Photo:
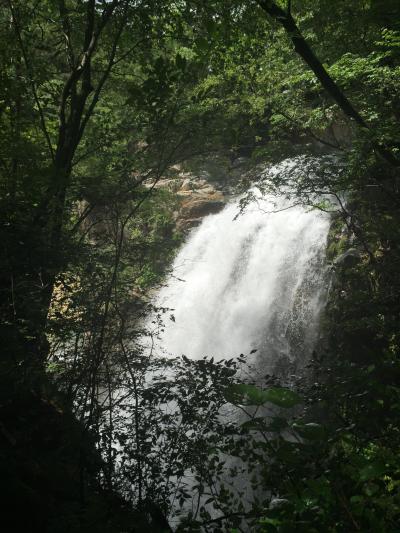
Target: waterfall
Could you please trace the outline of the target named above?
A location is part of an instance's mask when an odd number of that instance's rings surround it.
[[[164,285],[153,300],[155,311],[145,319],[148,336],[140,337],[141,353],[149,363],[131,387],[137,402],[137,386],[146,392],[139,403],[121,403],[121,420],[131,422],[124,445],[128,450],[121,459],[121,468],[131,473],[138,468],[154,468],[162,473],[157,490],[164,490],[171,503],[170,523],[174,528],[182,517],[192,511],[197,518],[200,506],[204,506],[211,516],[219,516],[219,512],[207,500],[212,492],[206,488],[202,494],[196,486],[197,465],[188,452],[218,426],[218,420],[241,420],[245,415],[232,405],[225,404],[218,410],[211,404],[191,405],[190,394],[181,394],[180,383],[174,376],[174,368],[154,356],[179,357],[183,355],[190,359],[213,357],[215,361],[234,358],[242,354],[247,355],[246,375],[265,386],[265,373],[278,377],[280,384],[293,383],[292,376],[302,371],[310,358],[318,338],[319,318],[325,302],[328,276],[325,261],[325,252],[330,220],[328,213],[296,204],[284,192],[280,196],[264,195],[254,187],[243,210],[243,198],[234,198],[218,213],[205,217],[197,228],[193,229],[177,255]],[[239,458],[224,455],[224,471],[215,483],[227,482],[245,507],[255,498],[262,498],[266,495],[252,486],[251,476],[257,474],[257,468],[246,464]],[[144,441],[145,458],[143,467],[135,461],[138,431]],[[178,495],[181,489],[193,497],[182,501]],[[119,394],[124,399],[129,393],[129,387],[123,386]],[[187,412],[199,415],[194,426]],[[176,456],[176,435],[183,449]],[[270,406],[259,412],[267,417]],[[232,468],[241,474],[231,474]]]
[[[213,357],[217,360],[252,353],[252,362],[258,364],[263,371],[278,372],[282,366],[296,370],[311,353],[318,334],[318,320],[326,292],[326,279],[324,265],[325,250],[329,226],[329,215],[316,209],[312,210],[300,205],[292,205],[286,197],[263,196],[254,188],[252,199],[243,213],[239,214],[239,199],[232,201],[220,213],[205,217],[200,226],[193,230],[175,259],[170,277],[157,296],[155,305],[169,309],[165,316],[165,325],[155,342],[156,352],[177,357],[183,354],[190,358]]]

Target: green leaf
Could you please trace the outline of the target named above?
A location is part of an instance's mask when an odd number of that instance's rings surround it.
[[[286,418],[280,417],[273,417],[270,422],[268,426],[268,431],[272,431],[279,432],[288,427],[288,421]]]
[[[246,421],[242,424],[241,423],[241,428],[245,429],[246,430],[251,430],[264,431],[266,430],[265,419],[260,417],[259,417]]]
[[[272,388],[265,391],[266,400],[280,407],[286,408],[290,408],[302,403],[302,398],[296,393],[288,389],[284,388]]]
[[[364,490],[367,496],[372,497],[375,493],[376,495],[379,491],[380,490],[378,485],[374,483],[369,483],[365,486]]]
[[[381,462],[380,461],[376,461],[367,465],[360,470],[360,479],[361,481],[365,481],[376,478],[381,476],[385,473],[386,469],[385,465]]]
[[[264,517],[260,520],[260,524],[265,525],[269,524],[270,525],[277,526],[281,524],[282,522],[278,518],[274,518]]]
[[[225,399],[230,403],[237,405],[262,405],[265,401],[262,395],[262,390],[253,385],[239,384],[233,384],[226,389],[224,395]]]
[[[235,384],[226,388],[224,396],[227,401],[235,405],[262,405],[268,402],[283,408],[290,408],[301,403],[302,399],[299,395],[289,389],[276,387],[264,390],[253,385],[241,384]]]
[[[183,71],[186,69],[187,61],[185,57],[179,54],[177,54],[175,61],[178,69]]]
[[[302,437],[309,440],[320,440],[324,438],[326,434],[325,429],[322,425],[315,423],[307,423],[305,424],[300,422],[296,422],[292,424],[292,428]]]

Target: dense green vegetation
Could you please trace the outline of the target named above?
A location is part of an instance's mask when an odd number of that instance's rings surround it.
[[[1,326],[0,392],[0,466],[4,531],[76,532],[169,531],[168,518],[180,531],[343,532],[395,533],[400,522],[400,430],[400,279],[399,191],[400,141],[400,6],[397,0],[198,1],[66,0],[6,0],[0,6],[0,304]],[[139,341],[144,317],[151,308],[150,292],[160,284],[182,239],[174,220],[178,200],[173,192],[155,187],[162,177],[175,177],[177,165],[190,169],[199,161],[219,157],[229,162],[246,155],[249,181],[259,180],[259,167],[295,155],[303,155],[303,177],[279,176],[259,182],[262,189],[278,191],[290,184],[294,201],[328,210],[319,193],[342,202],[331,229],[327,260],[332,261],[333,285],[324,322],[325,339],[314,355],[308,378],[287,389],[274,380],[260,387],[244,381],[245,358],[226,362],[153,359],[146,357]],[[246,420],[225,422],[219,414],[246,410]],[[252,487],[244,504],[240,479]],[[170,319],[164,309],[158,310],[159,324]],[[194,481],[186,486],[188,471]]]

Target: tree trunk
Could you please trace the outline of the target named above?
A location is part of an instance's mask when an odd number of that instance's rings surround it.
[[[256,0],[260,7],[277,22],[282,25],[291,40],[298,55],[302,58],[318,79],[323,87],[339,106],[346,116],[353,120],[362,128],[370,130],[368,125],[324,67],[307,42],[301,33],[292,16],[289,10],[286,11],[270,0]],[[373,146],[375,151],[390,164],[394,166],[400,166],[400,161],[387,149],[378,143],[374,142]]]

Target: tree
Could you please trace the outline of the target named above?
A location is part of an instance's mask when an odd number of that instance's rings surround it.
[[[1,286],[6,338],[11,339],[7,350],[12,352],[16,362],[22,361],[34,367],[40,367],[46,354],[44,329],[56,276],[62,265],[63,237],[67,192],[71,185],[71,174],[74,157],[105,85],[116,62],[122,35],[127,25],[129,2],[123,1],[106,2],[100,5],[93,0],[72,6],[61,0],[57,3],[19,3],[9,0],[2,9],[2,17],[10,20],[7,37],[16,39],[17,83],[21,84],[27,101],[21,110],[21,103],[10,103],[5,110],[11,121],[15,120],[13,109],[18,106],[20,118],[24,112],[25,131],[19,129],[20,149],[28,134],[29,120],[40,136],[33,139],[40,151],[40,159],[29,169],[29,159],[18,156],[18,176],[15,172],[4,199],[7,214],[13,218],[3,227],[7,236],[3,243],[6,263]],[[51,79],[43,68],[43,61],[51,61],[52,56],[62,76]],[[71,19],[81,12],[78,32]],[[105,57],[99,74],[99,56]],[[21,100],[20,87],[18,87],[15,98]],[[39,183],[32,181],[34,171]],[[19,239],[19,246],[15,247],[15,239]],[[32,117],[30,107],[36,109]],[[6,172],[8,160],[4,160]],[[33,43],[32,36],[39,40]]]
[[[267,0],[260,0],[258,3],[262,9],[284,28],[292,42],[296,51],[313,72],[325,89],[336,102],[345,114],[352,119],[362,128],[368,130],[370,129],[368,124],[354,107],[315,54],[304,38],[299,28],[296,24],[291,13],[291,2],[289,1],[286,11],[273,1]],[[399,166],[400,162],[396,156],[385,147],[373,140],[374,147],[378,154],[394,166]]]
[[[176,512],[172,499],[182,505],[180,530],[239,528],[243,525],[262,531],[384,531],[398,522],[398,385],[398,204],[396,168],[376,158],[376,152],[397,164],[400,92],[398,4],[395,0],[291,2],[258,1],[268,18],[251,3],[235,0],[224,2],[95,0],[5,1],[0,9],[0,127],[0,209],[2,354],[0,380],[0,438],[6,451],[2,455],[2,481],[17,504],[22,500],[44,529],[50,519],[52,529],[126,528],[113,520],[126,515],[131,528],[132,512],[115,494],[116,490],[139,509],[135,515],[137,529],[167,528],[164,515]],[[333,262],[350,243],[356,248],[353,267],[342,270],[336,260],[337,284],[331,293],[328,353],[318,353],[312,367],[313,384],[301,387],[301,397],[271,380],[261,389],[234,374],[244,360],[223,362],[153,359],[141,347],[143,317],[155,311],[155,330],[169,320],[167,309],[154,310],[145,293],[162,282],[182,237],[173,224],[178,202],[173,193],[155,188],[162,175],[174,179],[179,170],[170,167],[175,162],[190,170],[210,154],[218,154],[229,170],[242,155],[254,173],[246,175],[248,186],[266,164],[302,153],[302,175],[284,174],[258,185],[278,194],[290,188],[295,202],[327,209],[320,192],[331,194],[340,205],[345,190],[348,201],[333,224],[328,251]],[[64,489],[57,503],[46,489],[54,479]],[[239,478],[245,480],[251,496],[245,503]],[[243,417],[221,417],[219,412],[243,412]],[[338,158],[305,157],[332,151]],[[341,138],[330,134],[338,125],[345,130]]]

